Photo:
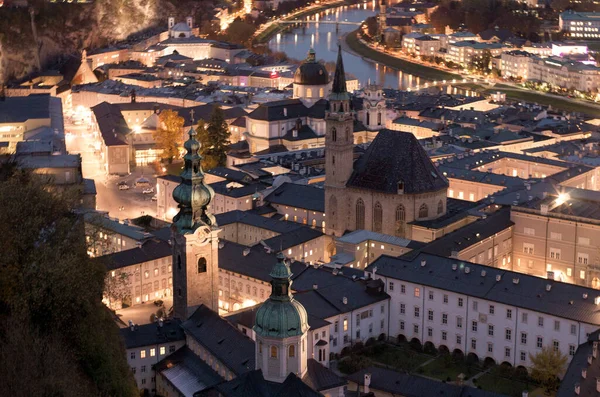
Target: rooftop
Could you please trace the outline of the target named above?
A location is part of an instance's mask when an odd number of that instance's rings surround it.
[[[600,311],[594,301],[600,294],[598,290],[501,269],[422,252],[409,258],[405,257],[396,258],[385,255],[380,257],[367,267],[366,271],[372,273],[376,268],[376,274],[379,275],[452,292],[551,315],[569,320],[591,324],[600,325]]]
[[[130,349],[148,346],[169,343],[167,342],[181,341],[185,340],[185,336],[180,326],[180,320],[164,320],[162,326],[157,323],[153,323],[141,325],[135,325],[132,331],[131,327],[128,327],[120,329],[120,334],[124,341],[126,349]]]
[[[18,97],[7,97],[2,101],[0,101],[0,124],[7,123],[21,123],[33,119],[50,119],[50,95],[42,94],[37,95],[33,95]]]
[[[305,185],[290,183],[284,183],[272,191],[269,195],[265,197],[264,201],[274,204],[289,206],[296,208],[300,208],[312,211],[321,212],[325,212],[324,197],[325,194],[324,189],[309,185]]]

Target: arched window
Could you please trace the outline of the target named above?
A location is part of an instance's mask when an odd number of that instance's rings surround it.
[[[276,346],[271,346],[270,349],[270,357],[273,358],[277,358],[278,354],[278,350]]]
[[[332,224],[331,223],[332,228],[335,228],[335,218],[337,211],[337,201],[336,197],[332,195],[330,198],[329,202],[328,217],[330,217]]]
[[[322,88],[321,87],[319,91],[319,95],[322,99],[324,96],[324,89]]]
[[[317,223],[316,219],[313,219],[311,223],[313,228],[315,228],[317,224]]]
[[[378,112],[377,115],[377,125],[381,125],[382,123],[382,116],[381,112]]]
[[[290,345],[288,349],[288,354],[290,358],[291,358],[295,357],[295,347],[294,345]]]
[[[326,222],[324,221],[322,221],[322,229],[324,230],[326,226]]]
[[[262,353],[262,346],[263,346],[261,341],[260,343],[259,341],[259,353]]]
[[[334,126],[331,130],[331,137],[333,142],[336,142],[337,138],[337,131],[335,127]]]
[[[306,91],[306,97],[308,97],[308,98],[312,97],[312,90],[311,88],[307,88]]]
[[[207,271],[207,262],[205,258],[203,257],[201,257],[198,259],[197,268],[198,273],[203,273]]]
[[[424,203],[420,206],[419,213],[419,218],[426,218],[429,216],[428,213],[428,206]]]
[[[377,201],[376,203],[373,210],[373,231],[377,232],[381,232],[382,230],[382,217],[383,217],[381,204]]]
[[[395,218],[395,232],[396,236],[400,236],[400,237],[404,236],[405,211],[405,209],[403,205],[398,205],[396,209]]]
[[[365,223],[365,206],[363,200],[359,198],[356,203],[356,209],[355,207],[356,217],[356,230],[359,230],[364,229]]]
[[[352,134],[349,127],[347,127],[346,130],[346,138],[347,142],[353,142],[353,139]]]
[[[438,208],[437,212],[438,214],[442,214],[444,210],[443,202],[441,199],[438,203]]]

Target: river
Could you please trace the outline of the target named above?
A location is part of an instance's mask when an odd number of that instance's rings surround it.
[[[340,25],[336,33],[336,24],[320,23],[305,23],[293,29],[278,34],[269,41],[269,49],[285,52],[289,57],[297,59],[304,59],[311,46],[316,52],[317,59],[335,62],[337,57],[338,38],[344,34],[357,29],[357,25]],[[359,80],[361,87],[369,83],[376,83],[387,88],[403,89],[427,82],[415,76],[365,60],[348,52],[343,53],[345,71],[355,76]],[[305,18],[314,21],[338,21],[361,22],[367,18],[378,14],[378,1],[370,1],[362,4],[345,6],[329,9]]]

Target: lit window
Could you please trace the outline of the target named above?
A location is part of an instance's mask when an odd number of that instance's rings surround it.
[[[141,350],[140,353],[140,358],[142,358],[142,359],[146,357],[146,352],[145,350]]]

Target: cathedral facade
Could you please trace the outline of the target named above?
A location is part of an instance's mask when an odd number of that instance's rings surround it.
[[[350,109],[350,96],[346,89],[343,65],[340,48],[332,89],[329,98],[330,105],[326,117],[326,137],[325,141],[326,155],[325,206],[327,219],[327,233],[339,237],[347,231],[366,230],[407,238],[411,237],[410,222],[417,220],[433,220],[446,214],[446,195],[449,184],[446,178],[438,171],[416,139],[412,134],[381,129],[367,151],[354,163],[354,143],[352,129],[354,116]]]

